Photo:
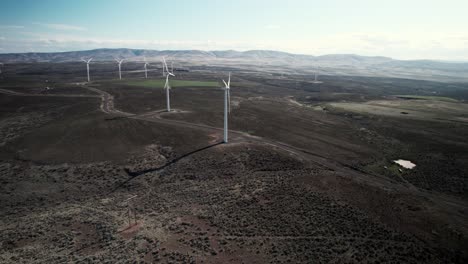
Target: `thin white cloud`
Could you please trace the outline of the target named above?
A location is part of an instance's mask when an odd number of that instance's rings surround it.
[[[87,29],[83,27],[79,26],[66,24],[48,23],[43,23],[35,22],[32,24],[37,25],[43,26],[45,27],[56,30],[73,31],[86,31]]]
[[[25,28],[24,26],[20,25],[0,25],[0,29],[21,29]]]

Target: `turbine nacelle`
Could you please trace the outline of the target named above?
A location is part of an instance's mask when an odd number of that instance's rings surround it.
[[[175,76],[173,73],[173,69],[171,73],[171,71],[169,71],[165,58],[163,56],[163,72],[165,72],[169,75],[171,76]]]
[[[226,82],[223,78],[222,80],[225,86],[223,89],[227,92],[227,97],[228,109],[228,113],[232,112],[231,111],[230,96],[230,79],[231,73],[229,73],[228,81],[226,84]]]
[[[223,89],[225,94],[224,95],[224,137],[223,139],[224,143],[228,143],[228,117],[230,113],[230,72],[229,75],[228,82],[226,82],[223,78],[222,80],[225,86]]]
[[[92,58],[88,58],[90,59],[86,60],[83,58],[81,58],[81,61],[85,62],[87,65],[87,76],[88,82],[90,82],[90,78],[89,67],[90,62],[94,59]]]
[[[124,59],[119,59],[115,58],[115,60],[118,64],[119,72],[119,78],[121,81],[122,77],[121,73],[121,69],[122,61],[123,63]]]
[[[164,88],[165,89],[170,89],[169,80],[169,76],[176,76],[172,73],[174,72],[170,72],[167,65],[165,58],[163,56],[163,73],[165,72],[167,73],[166,78],[166,82]]]
[[[87,60],[83,58],[81,58],[81,62],[82,61],[88,64],[94,59],[92,58],[91,58]]]
[[[163,56],[163,75],[165,75],[165,70],[167,71],[166,80],[164,87],[164,88],[166,91],[167,110],[167,112],[169,112],[171,111],[170,104],[170,90],[171,88],[169,82],[169,76],[176,76],[171,72],[169,70],[165,59]]]
[[[224,89],[230,89],[230,79],[231,73],[229,73],[228,82],[226,83],[224,79],[222,80],[225,85]]]

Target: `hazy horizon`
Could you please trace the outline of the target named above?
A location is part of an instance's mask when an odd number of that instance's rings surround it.
[[[88,50],[100,48],[119,48],[165,50],[235,50],[239,51],[254,50],[271,50],[318,56],[329,54],[354,54],[366,56],[383,56],[398,59],[426,59],[450,61],[468,61],[468,34],[465,29],[468,24],[468,18],[463,13],[468,7],[468,2],[459,0],[439,1],[397,1],[389,2],[364,0],[351,2],[335,0],[326,2],[310,1],[289,1],[287,5],[270,1],[237,1],[233,3],[219,3],[215,1],[202,1],[195,3],[184,1],[174,4],[167,2],[157,3],[150,1],[87,1],[71,2],[52,0],[38,2],[29,0],[20,2],[4,0],[0,14],[0,53],[47,52],[58,52]]]
[[[192,51],[215,52],[231,51],[238,52],[261,51],[269,51],[283,53],[285,53],[302,56],[301,55],[317,57],[332,55],[343,55],[369,57],[382,57],[389,58],[394,60],[407,61],[416,61],[420,60],[422,61],[426,60],[442,62],[455,63],[468,63],[468,60],[454,60],[432,59],[427,59],[423,58],[417,59],[400,59],[392,57],[379,55],[367,55],[347,53],[321,54],[322,55],[307,54],[290,52],[278,50],[261,50],[257,49],[247,50],[242,50],[244,51],[229,49],[231,50],[211,50],[189,49],[159,49],[141,48],[143,49],[125,47],[117,48],[119,47],[113,48],[103,47],[101,48],[85,49],[77,50],[55,51],[46,51],[30,52],[28,51],[24,52],[20,52],[4,53],[0,52],[0,55],[17,54],[40,53],[56,53],[79,52],[84,52],[98,50],[121,50],[125,49],[132,50],[160,51]]]

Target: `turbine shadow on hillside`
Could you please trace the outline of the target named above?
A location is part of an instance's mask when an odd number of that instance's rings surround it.
[[[113,193],[131,181],[139,176],[152,172],[155,172],[160,171],[173,164],[181,160],[182,159],[199,152],[212,148],[221,144],[223,144],[223,142],[218,142],[213,144],[212,144],[192,151],[184,154],[178,157],[173,159],[165,164],[159,167],[153,168],[137,171],[130,171],[130,170],[126,168],[124,169],[127,174],[130,178],[121,183],[111,191],[108,193],[111,194]]]

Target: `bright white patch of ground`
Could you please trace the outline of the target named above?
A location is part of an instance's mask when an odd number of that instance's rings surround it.
[[[412,169],[417,165],[415,164],[410,161],[400,159],[398,160],[394,160],[394,162],[407,169]]]

